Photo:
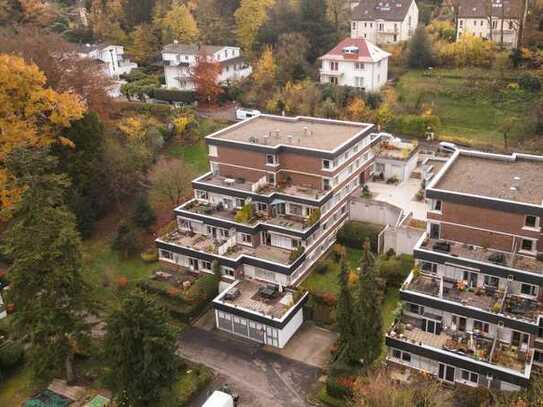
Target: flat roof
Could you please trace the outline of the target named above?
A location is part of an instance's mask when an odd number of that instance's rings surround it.
[[[262,114],[219,131],[207,137],[209,139],[217,139],[276,147],[281,145],[329,151],[333,151],[350,140],[372,128],[371,124],[306,117],[287,117]]]
[[[502,155],[459,150],[452,157],[430,187],[432,189],[443,190],[523,203],[542,205],[543,201],[543,156],[537,156],[520,154]]]

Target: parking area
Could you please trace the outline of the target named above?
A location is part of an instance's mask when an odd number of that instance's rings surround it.
[[[240,396],[239,407],[268,407],[272,406],[285,407],[305,407],[310,406],[305,400],[307,394],[315,385],[320,374],[320,369],[263,349],[262,345],[234,337],[216,330],[210,331],[195,327],[191,327],[181,335],[178,342],[178,354],[183,357],[194,362],[203,364],[213,369],[216,375],[212,384],[199,397],[192,401],[190,407],[200,407],[211,392],[223,384],[228,384],[230,388]]]

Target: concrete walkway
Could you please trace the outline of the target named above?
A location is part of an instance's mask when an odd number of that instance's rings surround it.
[[[191,403],[189,407],[201,407],[208,394],[222,384],[227,383],[234,392],[240,395],[239,407],[268,407],[272,406],[283,407],[308,407],[309,405],[305,400],[306,395],[316,383],[320,373],[320,369],[281,356],[277,354],[265,351],[260,344],[238,339],[230,335],[216,331],[209,331],[198,328],[191,327],[181,335],[178,342],[178,354],[191,361],[204,364],[214,370],[217,376],[210,388]]]
[[[415,196],[420,189],[421,181],[416,179],[409,179],[403,183],[397,185],[387,184],[383,182],[368,182],[367,184],[374,200],[383,201],[396,206],[404,210],[405,213],[412,212],[414,219],[426,221],[426,205],[424,201],[417,201]]]

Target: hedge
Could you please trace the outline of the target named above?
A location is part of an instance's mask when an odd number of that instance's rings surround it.
[[[434,132],[441,127],[441,122],[438,116],[431,116],[425,117],[417,115],[406,114],[397,116],[386,126],[386,130],[396,134],[407,135],[422,138],[423,136],[424,138],[429,126]]]
[[[162,100],[172,102],[179,102],[187,104],[193,104],[196,100],[196,96],[195,92],[191,91],[186,91],[156,88],[151,91],[149,96],[154,99]]]
[[[364,241],[368,238],[370,241],[370,249],[376,253],[378,249],[378,235],[381,230],[381,226],[369,223],[357,222],[352,221],[347,223],[338,231],[337,240],[342,245],[355,249],[362,249]]]

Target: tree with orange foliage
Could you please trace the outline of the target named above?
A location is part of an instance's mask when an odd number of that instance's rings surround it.
[[[195,85],[197,96],[199,101],[211,105],[216,105],[218,98],[224,91],[218,82],[219,76],[222,70],[222,66],[205,54],[201,54],[197,58],[196,64],[191,73],[191,77]]]
[[[21,148],[37,148],[46,147],[55,143],[72,144],[69,140],[60,135],[60,130],[70,126],[71,121],[80,119],[85,111],[85,107],[78,96],[68,93],[60,93],[45,87],[46,77],[35,64],[27,64],[21,57],[0,54],[0,139],[0,163],[4,163],[7,156],[14,150]],[[4,215],[9,211],[18,200],[22,191],[16,184],[14,176],[8,172],[4,165],[0,164],[0,206]]]

